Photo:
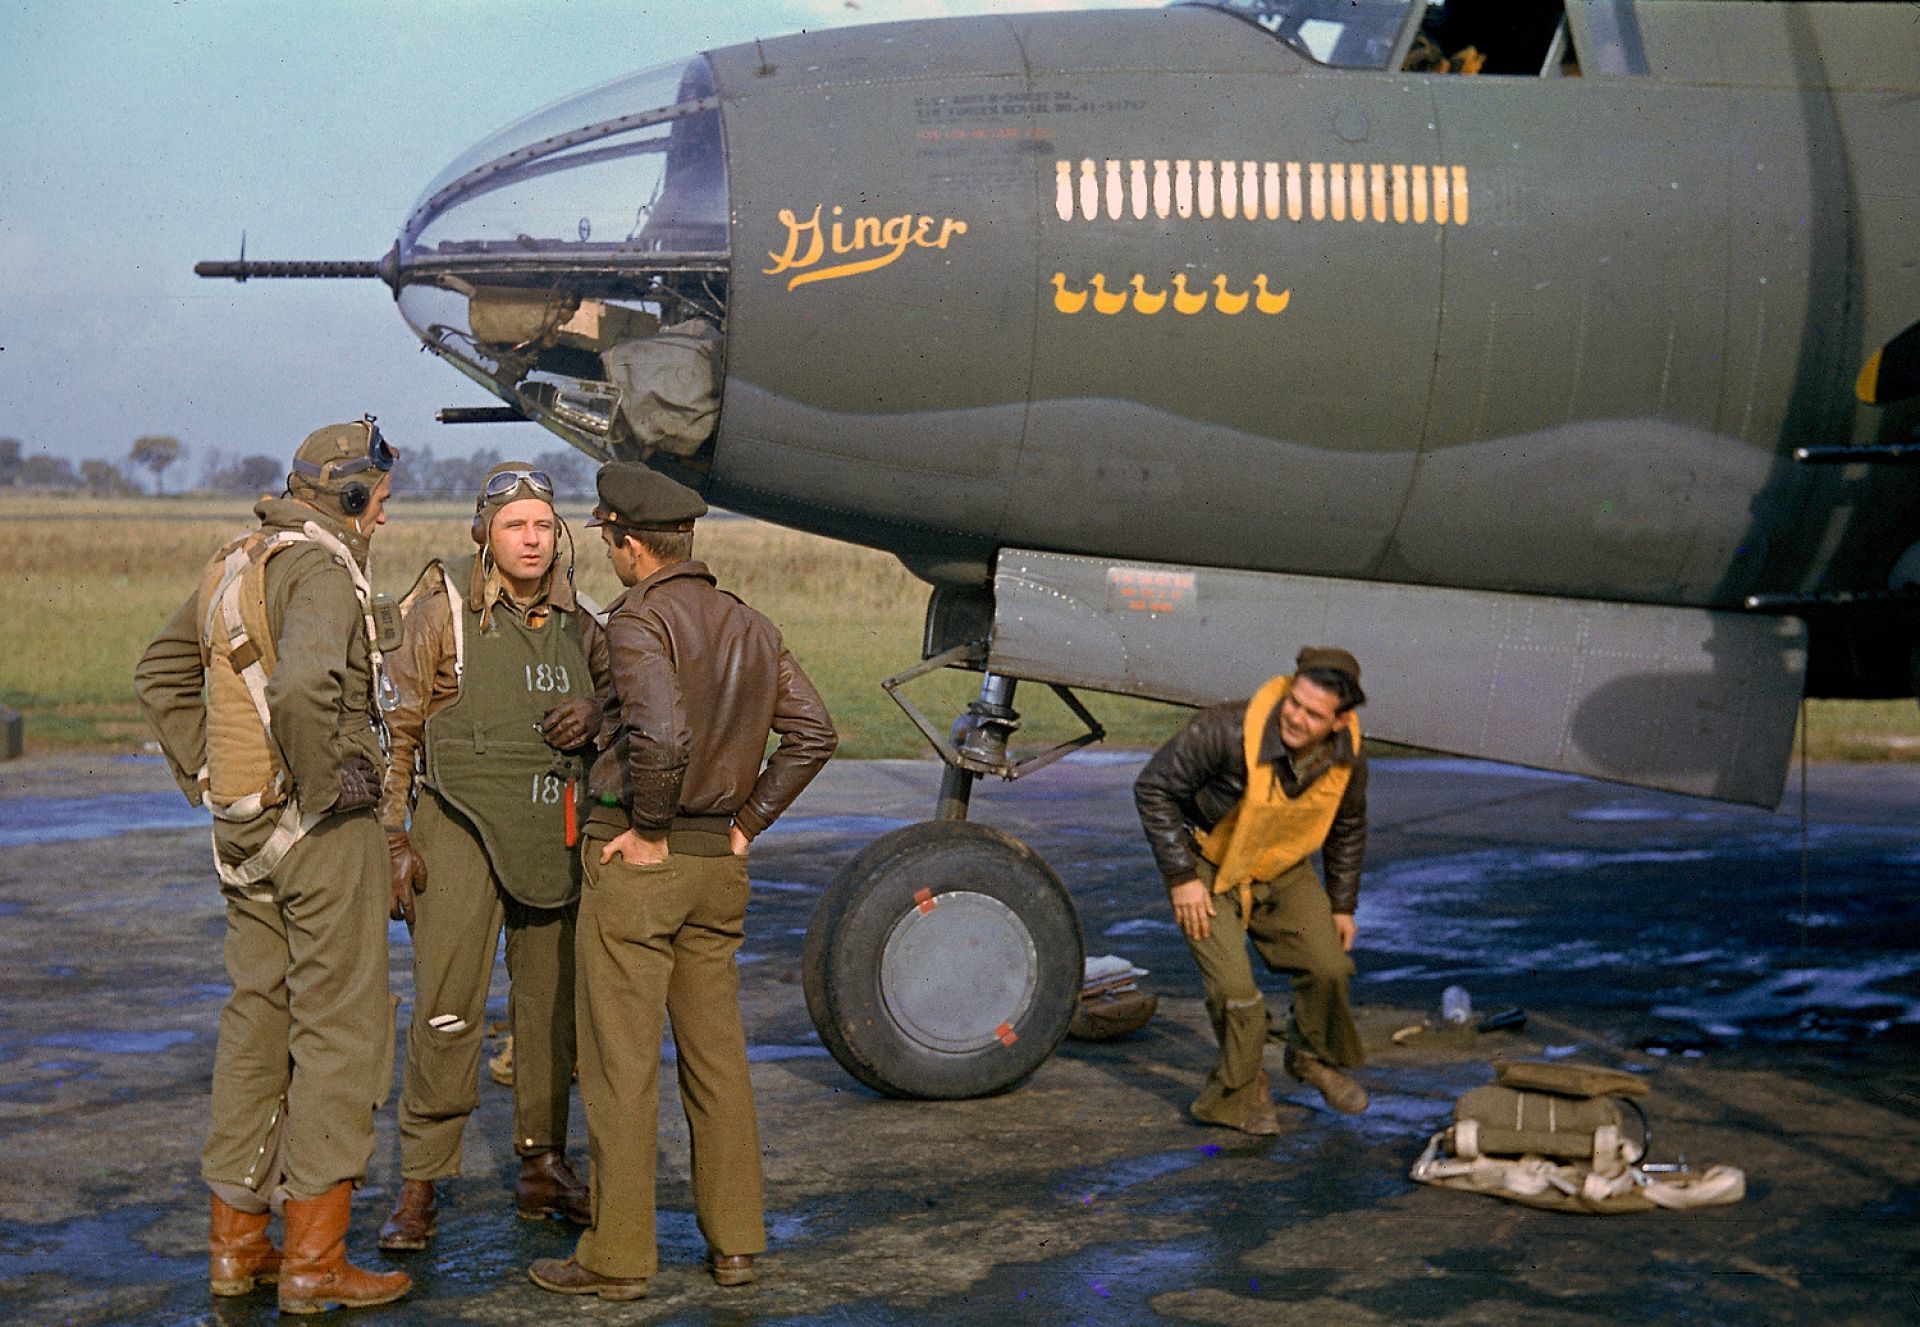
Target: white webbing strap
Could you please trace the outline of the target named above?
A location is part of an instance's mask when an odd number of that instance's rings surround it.
[[[230,866],[219,859],[216,837],[216,865],[221,885],[252,901],[273,902],[272,891],[252,888],[275,870],[293,846],[325,818],[325,813],[302,813],[297,796],[287,802],[270,836],[258,851],[241,863]],[[251,818],[237,812],[249,802],[255,803],[254,814],[258,814],[257,795],[225,809],[226,815],[221,818],[238,819]]]
[[[244,542],[227,555],[203,627],[203,639],[211,643],[217,630],[227,639],[229,661],[237,651],[251,644],[240,608],[240,596],[244,587],[244,573],[255,560]],[[266,673],[256,646],[255,659],[244,668],[236,670],[246,687],[263,727],[271,733],[271,717],[265,697]],[[259,547],[258,558],[262,563],[278,548],[286,544],[306,541],[307,535],[287,530],[272,536]]]
[[[443,583],[451,609],[451,621],[454,643],[456,681],[463,677],[464,667],[464,624],[463,620],[464,604],[460,590],[454,585],[452,577],[448,575],[443,564],[440,569]]]

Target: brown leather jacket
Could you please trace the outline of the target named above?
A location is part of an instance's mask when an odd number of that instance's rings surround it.
[[[1169,885],[1195,877],[1196,848],[1188,826],[1209,830],[1245,795],[1246,771],[1243,735],[1248,700],[1208,707],[1155,753],[1135,782],[1135,798],[1142,825],[1161,872]],[[1367,835],[1366,807],[1367,767],[1364,751],[1354,751],[1348,734],[1338,729],[1331,740],[1331,761],[1352,763],[1352,774],[1322,849],[1325,887],[1334,913],[1352,913],[1357,903]],[[1326,762],[1298,777],[1280,739],[1277,709],[1261,747],[1262,759],[1271,760],[1284,792],[1293,797],[1331,767]]]
[[[423,755],[425,720],[459,697],[451,603],[442,574],[417,584],[405,607],[403,646],[385,656],[396,693],[396,706],[386,716],[391,741],[390,764],[380,807],[381,820],[389,830],[404,830],[408,823]],[[456,586],[469,617],[464,632],[469,639],[478,633],[485,612],[508,612],[526,616],[554,610],[579,613],[576,621],[596,692],[604,696],[608,679],[607,648],[603,631],[590,612],[582,611],[570,582],[559,565],[550,570],[532,605],[517,606],[486,558],[475,558],[466,584]],[[446,559],[440,566],[457,565],[460,559]]]
[[[685,560],[661,569],[623,594],[611,607],[607,624],[612,689],[600,735],[600,752],[589,777],[593,821],[654,834],[702,820],[723,827],[728,818],[752,839],[780,815],[833,754],[838,739],[823,702],[768,619],[718,587],[704,563]],[[762,761],[769,730],[780,738],[774,752]]]

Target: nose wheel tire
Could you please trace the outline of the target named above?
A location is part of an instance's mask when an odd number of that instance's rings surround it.
[[[1084,946],[1076,911],[1060,879],[1029,847],[998,830],[964,821],[932,821],[896,830],[874,841],[840,871],[811,922],[804,946],[804,990],[815,1027],[834,1058],[860,1082],[889,1096],[926,1099],[961,1099],[997,1094],[1021,1083],[1053,1052],[1068,1030],[1083,978]]]

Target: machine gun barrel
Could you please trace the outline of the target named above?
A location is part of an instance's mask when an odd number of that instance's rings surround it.
[[[379,279],[397,291],[398,267],[398,245],[379,260],[369,261],[343,260],[308,260],[274,261],[251,260],[246,257],[244,239],[238,260],[207,260],[195,264],[194,273],[202,278],[229,279],[243,283],[250,279]]]
[[[240,260],[236,261],[205,261],[196,263],[194,270],[196,275],[206,278],[230,278],[240,282],[253,278],[381,278],[379,262],[314,260],[306,261],[274,261]]]

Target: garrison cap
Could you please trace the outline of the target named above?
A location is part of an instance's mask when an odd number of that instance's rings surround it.
[[[694,490],[638,462],[613,462],[601,467],[595,479],[599,499],[588,526],[611,524],[631,529],[662,531],[691,531],[695,520],[709,511],[706,503]]]
[[[1333,647],[1309,646],[1301,649],[1295,659],[1298,671],[1313,669],[1326,669],[1343,674],[1351,679],[1357,687],[1361,679],[1361,669],[1355,657],[1346,650]]]

